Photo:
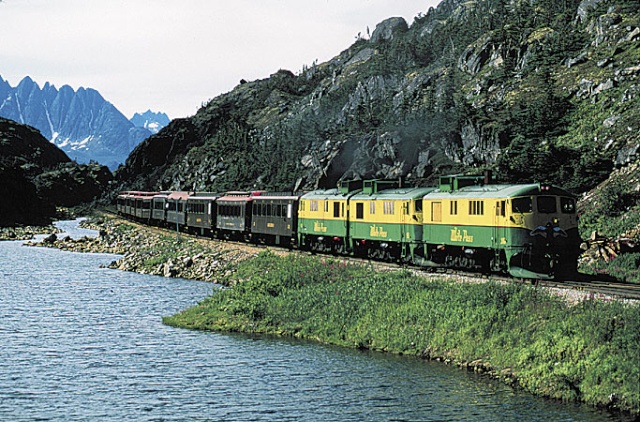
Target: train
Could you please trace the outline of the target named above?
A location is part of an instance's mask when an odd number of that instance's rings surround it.
[[[498,184],[489,174],[440,176],[436,187],[407,187],[399,180],[353,180],[340,182],[336,188],[301,192],[232,191],[223,193],[199,192],[159,192],[125,191],[117,196],[116,207],[119,214],[146,224],[168,227],[203,236],[293,248],[319,253],[354,256],[429,268],[461,269],[489,273],[501,273],[524,279],[559,279],[576,273],[581,241],[578,231],[578,220],[575,196],[563,188],[541,183],[517,184]]]

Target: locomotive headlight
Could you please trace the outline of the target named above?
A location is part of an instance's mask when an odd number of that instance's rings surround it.
[[[553,223],[557,225],[559,222],[558,218],[554,218],[553,221]]]

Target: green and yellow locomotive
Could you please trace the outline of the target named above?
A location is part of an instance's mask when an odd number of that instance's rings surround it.
[[[302,248],[317,252],[334,253],[342,254],[350,252],[349,221],[349,212],[350,198],[361,190],[362,181],[354,181],[350,182],[342,182],[337,189],[320,190],[312,191],[300,197],[298,209],[298,245]]]
[[[351,239],[351,249],[356,255],[376,259],[390,261],[403,259],[407,261],[414,257],[415,251],[423,237],[423,197],[435,189],[431,188],[400,188],[398,182],[393,181],[372,180],[364,182],[362,191],[352,196],[350,200],[350,208],[352,212],[349,221],[349,235]]]
[[[439,189],[424,197],[424,256],[429,263],[451,267],[465,268],[508,273],[516,277],[535,278],[552,278],[561,273],[575,272],[580,242],[577,220],[575,196],[559,188],[541,184],[500,185],[490,183],[490,178],[475,176],[447,176],[440,178]]]
[[[575,272],[580,240],[578,233],[575,197],[565,190],[541,184],[500,185],[492,183],[490,175],[484,176],[445,176],[440,178],[438,188],[400,188],[397,182],[378,180],[343,182],[338,189],[314,191],[301,196],[299,207],[298,241],[300,246],[314,251],[348,254],[382,260],[409,262],[420,266],[458,268],[487,272],[505,272],[517,277],[532,278],[552,278],[562,273]]]

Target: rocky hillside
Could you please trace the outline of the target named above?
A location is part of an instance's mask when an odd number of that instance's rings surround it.
[[[81,88],[76,91],[66,84],[59,89],[47,83],[41,88],[29,77],[25,77],[14,89],[0,77],[0,116],[35,127],[48,139],[64,151],[72,159],[81,163],[98,162],[114,169],[125,160],[134,147],[151,135],[150,131],[142,127],[137,127],[110,103],[103,98],[97,90]]]
[[[54,215],[56,206],[73,206],[92,201],[106,190],[112,176],[108,168],[96,164],[80,165],[72,162],[66,154],[46,139],[36,129],[0,117],[0,199],[0,227],[21,224],[47,224]]]
[[[243,188],[282,189],[330,187],[343,178],[405,178],[415,184],[427,184],[440,173],[479,171],[490,167],[502,181],[548,180],[581,194],[606,180],[614,169],[636,163],[640,137],[639,81],[640,75],[640,3],[636,0],[534,0],[525,2],[500,0],[447,0],[417,17],[410,26],[401,18],[391,18],[378,24],[369,39],[360,39],[327,63],[313,63],[296,74],[281,69],[265,80],[241,81],[233,91],[212,99],[191,118],[176,120],[137,147],[117,175],[121,187],[140,189],[185,189],[218,191]]]

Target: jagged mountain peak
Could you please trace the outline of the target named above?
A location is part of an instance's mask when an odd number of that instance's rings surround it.
[[[0,105],[0,116],[35,127],[48,139],[65,151],[69,157],[81,163],[95,161],[108,166],[112,169],[123,163],[132,149],[143,140],[152,134],[148,129],[136,127],[95,89],[82,87],[76,90],[68,85],[61,86],[59,90],[47,81],[42,88],[29,76],[25,76],[15,88],[3,81],[0,85],[0,94],[2,98]]]
[[[144,128],[148,130],[154,134],[159,132],[163,128],[169,124],[170,120],[166,113],[160,112],[154,112],[149,109],[142,113],[136,113],[131,117],[130,121],[137,127]]]

